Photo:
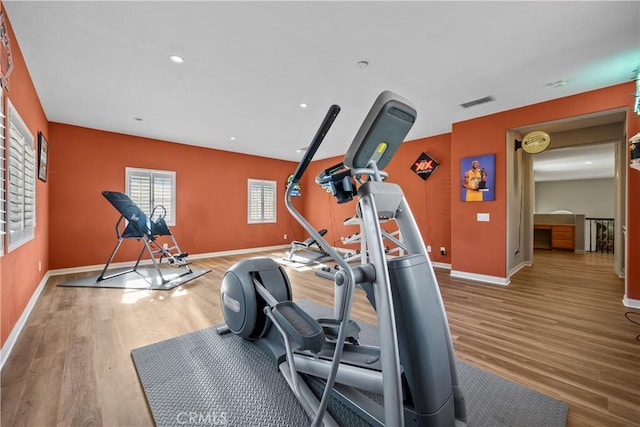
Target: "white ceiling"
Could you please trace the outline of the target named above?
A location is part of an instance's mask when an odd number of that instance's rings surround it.
[[[501,111],[629,81],[640,64],[640,2],[397,2],[339,2],[335,1],[259,2],[176,2],[4,1],[6,8],[48,120],[133,135],[289,160],[299,160],[302,155],[295,150],[308,144],[330,104],[339,104],[343,109],[316,158],[324,158],[344,153],[378,92],[392,90],[416,103],[419,119],[407,138],[412,139],[450,132],[452,123]],[[464,109],[458,104],[490,95],[496,97],[494,102]],[[183,65],[168,61],[172,53],[185,57]],[[560,80],[568,82],[559,88],[547,84]],[[367,69],[355,66],[361,59],[369,62]],[[301,102],[310,104],[306,110],[299,107]]]

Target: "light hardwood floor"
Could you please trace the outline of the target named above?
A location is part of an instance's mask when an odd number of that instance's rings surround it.
[[[636,340],[640,327],[628,321],[621,301],[624,293],[623,281],[612,274],[612,256],[600,254],[579,255],[558,251],[536,251],[533,265],[518,272],[507,287],[489,285],[451,278],[446,270],[436,270],[448,315],[457,357],[497,374],[564,401],[569,405],[568,426],[640,426],[640,341]],[[173,291],[142,291],[56,287],[60,283],[80,277],[88,273],[51,277],[47,283],[2,372],[1,383],[1,426],[8,426],[143,426],[154,424],[130,357],[132,349],[220,323],[219,292],[221,278],[227,268],[242,257],[234,256],[194,261],[197,268],[211,268],[212,272]],[[327,305],[332,305],[332,281],[318,278],[310,271],[289,270],[296,300],[310,300]],[[359,289],[354,308],[354,318],[374,322],[374,313]],[[283,251],[264,254],[281,257]]]

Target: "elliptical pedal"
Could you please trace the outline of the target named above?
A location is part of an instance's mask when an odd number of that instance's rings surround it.
[[[274,317],[277,322],[300,347],[303,350],[309,350],[315,353],[320,351],[325,341],[325,337],[322,326],[313,318],[292,301],[282,301],[275,305],[272,310]]]

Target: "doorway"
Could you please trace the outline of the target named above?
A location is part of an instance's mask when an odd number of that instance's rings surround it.
[[[569,218],[574,215],[575,239],[566,247],[578,253],[601,252],[613,255],[615,251],[615,167],[616,141],[590,144],[583,144],[551,149],[533,156],[534,186],[534,238],[540,223],[545,219],[555,219]]]
[[[508,156],[507,175],[507,189],[509,200],[507,211],[507,271],[512,275],[524,266],[533,265],[534,231],[534,213],[542,211],[566,211],[586,215],[590,209],[588,204],[600,206],[607,203],[607,211],[591,209],[593,214],[611,214],[614,219],[614,239],[613,272],[620,277],[624,277],[624,237],[626,194],[626,139],[625,130],[626,110],[618,109],[513,129],[507,131]],[[528,133],[537,130],[548,132],[552,143],[547,151],[537,154],[529,154],[515,148],[515,140],[521,140]],[[605,157],[609,163],[606,167],[586,157],[590,155]],[[554,200],[541,201],[537,193],[545,194]],[[574,197],[582,184],[582,200]],[[593,185],[593,191],[588,190]]]

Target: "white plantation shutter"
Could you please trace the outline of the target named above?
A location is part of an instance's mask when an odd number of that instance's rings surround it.
[[[161,205],[165,207],[166,211],[166,216],[165,218],[169,224],[169,219],[173,224],[174,220],[174,179],[173,179],[165,174],[157,173],[152,175],[153,189],[152,193],[153,203],[154,206]]]
[[[128,190],[127,192],[130,198],[146,213],[150,214],[151,210],[151,180],[147,173],[143,172],[133,173],[128,179]]]
[[[127,195],[138,205],[143,212],[150,216],[154,206],[162,205],[166,210],[165,220],[167,224],[173,226],[176,221],[175,214],[176,210],[175,185],[175,172],[171,171],[163,171],[147,169],[126,168]],[[163,213],[156,211],[156,215]]]
[[[277,187],[275,181],[269,181],[249,179],[248,182],[248,223],[272,223],[276,222],[276,201]]]
[[[35,162],[34,139],[26,126],[18,114],[9,102],[9,138],[6,153],[8,157],[7,183],[6,224],[8,235],[8,250],[11,250],[28,241],[33,239],[36,219],[35,210]]]
[[[4,102],[2,93],[2,89],[0,89],[0,255],[4,254],[4,236],[6,233],[6,196],[5,165],[6,156],[5,147],[5,125]]]
[[[33,139],[30,146],[25,146],[25,154],[24,173],[25,177],[24,186],[25,220],[25,227],[35,227],[36,216],[35,207],[35,190],[36,170],[35,153]]]
[[[269,183],[264,183],[263,188],[263,218],[264,222],[276,222],[276,182],[271,182]]]
[[[256,222],[262,222],[262,186],[259,181],[255,181],[249,180],[249,185],[248,194],[249,192],[248,201],[249,210],[248,221],[249,223]]]
[[[265,181],[254,179],[248,179],[248,223],[253,223],[276,222],[276,181]]]

